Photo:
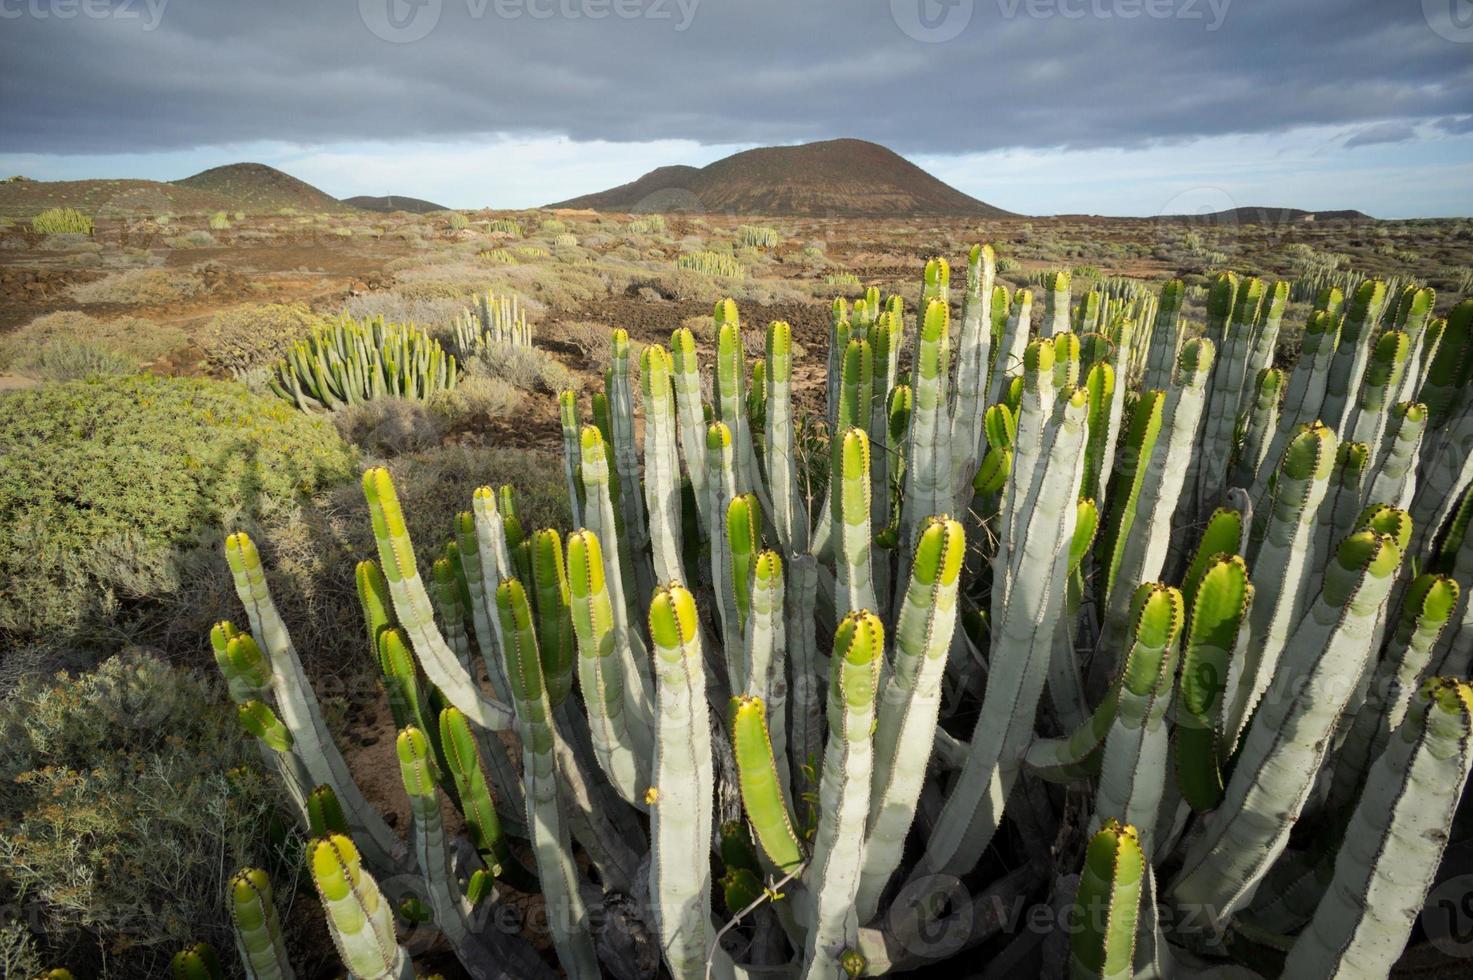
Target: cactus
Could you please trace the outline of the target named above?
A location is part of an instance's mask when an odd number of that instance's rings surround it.
[[[462,363],[493,345],[507,345],[521,347],[532,347],[533,333],[516,295],[497,295],[490,291],[477,298],[473,306],[463,311],[453,324],[452,348]]]
[[[310,337],[295,343],[273,370],[271,390],[304,411],[331,410],[381,397],[399,397],[423,400],[437,392],[454,388],[458,375],[457,359],[444,351],[438,341],[411,325],[386,324],[380,316],[360,321],[344,314],[313,331]]]
[[[94,235],[94,223],[92,219],[76,209],[65,207],[55,207],[41,211],[31,222],[32,229],[37,235],[74,234],[90,236]]]
[[[709,276],[742,280],[746,275],[746,269],[736,258],[728,254],[711,251],[702,251],[679,256],[675,264],[678,269],[694,271]]]
[[[1460,446],[1472,428],[1469,307],[1436,321],[1429,291],[1365,283],[1345,306],[1318,283],[1301,361],[1290,371],[1273,360],[1286,300],[1306,287],[1222,274],[1208,291],[1206,337],[1184,337],[1185,287],[1104,280],[1070,306],[1067,274],[1044,280],[1044,323],[1033,335],[1030,292],[997,287],[990,249],[970,251],[960,323],[950,324],[950,265],[927,261],[910,345],[903,302],[873,289],[834,304],[822,407],[803,419],[791,327],[769,324],[764,358],[749,360],[735,303],[717,303],[716,363],[703,367],[688,329],[641,354],[642,440],[623,333],[589,419],[571,393],[558,401],[573,532],[522,526],[509,491],[481,487],[422,573],[387,472],[364,475],[379,559],[358,569],[368,639],[389,691],[414,840],[406,848],[369,807],[332,745],[248,538],[233,535],[226,547],[251,630],[214,629],[211,647],[244,723],[287,782],[315,842],[347,840],[398,908],[433,922],[468,973],[545,972],[518,939],[491,936],[479,911],[506,889],[540,888],[551,910],[553,946],[566,974],[591,977],[615,963],[620,936],[590,928],[620,908],[674,977],[833,976],[920,970],[995,933],[994,915],[938,924],[938,910],[1034,895],[1083,917],[1069,942],[1044,939],[1041,956],[1075,976],[1165,975],[1176,969],[1234,972],[1286,948],[1297,976],[1385,972],[1433,879],[1438,847],[1411,854],[1412,837],[1446,839],[1468,767],[1468,688],[1422,677],[1465,672],[1473,627],[1473,470]],[[400,969],[391,937],[367,960],[363,915],[343,925],[349,968]],[[962,883],[990,847],[1013,870],[970,896]],[[827,460],[826,493],[803,484],[804,449]],[[444,798],[466,818],[463,845],[438,818]],[[520,742],[521,774],[501,756],[503,731]],[[1062,798],[1040,791],[1036,778],[1080,787]],[[912,941],[945,924],[946,949]],[[536,870],[516,863],[525,839]],[[341,888],[323,899],[343,913]]]

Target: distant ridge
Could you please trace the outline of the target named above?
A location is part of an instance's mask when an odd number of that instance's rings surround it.
[[[289,207],[300,211],[319,212],[345,211],[345,205],[319,189],[299,179],[267,165],[247,162],[226,165],[209,169],[189,177],[172,182],[177,186],[214,193],[230,198],[249,211],[274,211]]]
[[[964,194],[884,146],[862,140],[838,139],[793,146],[767,147],[740,152],[701,168],[686,166],[661,166],[627,185],[553,204],[548,207],[627,212],[693,211],[747,215],[859,217],[963,216],[1006,217],[1011,213]]]
[[[1285,207],[1271,207],[1249,206],[1202,214],[1165,215],[1160,217],[1169,220],[1179,220],[1187,222],[1253,224],[1273,225],[1298,222],[1314,222],[1344,220],[1362,221],[1375,219],[1361,211],[1352,209],[1312,211]]]
[[[343,204],[363,210],[387,213],[398,211],[420,214],[449,210],[443,206],[421,199],[411,197],[392,195],[383,196],[358,196],[342,199]]]

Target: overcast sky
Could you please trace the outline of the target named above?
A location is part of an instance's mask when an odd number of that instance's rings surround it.
[[[975,197],[1017,212],[1152,215],[1243,205],[1358,208],[1383,217],[1473,214],[1473,7],[1460,0],[313,0],[0,0],[0,171],[47,179],[130,176],[174,179],[217,164],[253,159],[280,167],[338,196],[396,193],[456,207],[526,207],[605,188],[669,162],[701,165],[750,146],[849,136],[881,141]]]

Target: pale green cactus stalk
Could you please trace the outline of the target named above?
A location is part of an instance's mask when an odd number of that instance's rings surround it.
[[[858,889],[870,803],[876,695],[884,653],[884,629],[878,617],[865,611],[847,615],[836,630],[831,666],[828,706],[829,734],[821,775],[819,817],[812,858],[804,872],[804,882],[810,901],[803,973],[810,980],[832,977],[841,955],[858,943],[858,925],[854,905]]]
[[[248,980],[293,980],[295,973],[289,962],[275,906],[269,877],[261,869],[243,868],[231,878],[227,886],[227,907],[230,915],[237,951]]]
[[[1211,376],[1201,444],[1196,473],[1195,505],[1199,511],[1217,504],[1226,487],[1233,441],[1245,384],[1248,379],[1245,375],[1264,291],[1264,283],[1255,277],[1236,285],[1231,313],[1224,324],[1224,332],[1218,346],[1220,353]],[[1214,287],[1215,295],[1225,290],[1224,280],[1231,280],[1232,273],[1224,273]]]
[[[809,532],[807,512],[797,485],[791,391],[792,365],[791,327],[784,321],[774,321],[768,326],[766,352],[766,375],[768,390],[765,415],[764,452],[765,471],[771,504],[770,515],[779,546],[788,554],[800,553],[807,549]]]
[[[682,456],[692,487],[702,527],[709,533],[711,528],[706,485],[705,449],[706,429],[699,367],[696,356],[696,345],[693,333],[687,328],[679,328],[672,335],[670,349],[672,365],[672,379]]]
[[[308,846],[308,862],[312,879],[325,910],[329,930],[343,963],[352,976],[369,980],[413,980],[414,970],[409,955],[396,943],[392,913],[374,878],[363,866],[358,850],[351,839],[339,833],[313,839]]]
[[[626,598],[632,582],[625,572],[627,541],[620,532],[609,491],[607,457],[601,435],[596,427],[586,426],[581,436],[587,528],[602,541],[613,541],[615,546],[602,548],[605,584],[609,594],[613,623],[615,651],[622,664],[625,703],[630,729],[642,751],[647,752],[652,743],[641,738],[641,732],[649,732],[652,715],[652,680],[646,648],[638,630],[631,627],[631,604]]]
[[[1380,322],[1387,298],[1385,283],[1379,280],[1366,280],[1356,291],[1343,320],[1327,378],[1324,402],[1319,411],[1319,418],[1342,438],[1349,436],[1349,426],[1356,404],[1354,395],[1359,391],[1370,353],[1372,333]]]
[[[559,912],[548,917],[549,927],[560,962],[569,977],[596,979],[600,975],[573,860],[567,819],[559,803],[557,740],[530,609],[525,592],[517,579],[507,579],[497,588],[496,601],[505,643],[504,653],[516,708],[516,722],[523,749],[523,773],[528,825],[542,889],[549,907]]]
[[[907,441],[905,479],[905,507],[902,511],[902,542],[908,553],[912,550],[922,517],[948,512],[951,505],[949,438],[946,365],[949,360],[949,311],[945,304],[938,300],[925,307],[923,327],[917,341],[913,376],[914,404]]]
[[[1257,475],[1252,492],[1255,503],[1265,499],[1268,481],[1282,457],[1284,450],[1301,425],[1318,419],[1339,334],[1340,321],[1328,311],[1318,310],[1312,313],[1304,329],[1300,359],[1289,379],[1275,435]]]
[[[1144,880],[1149,873],[1149,866],[1139,842],[1136,828],[1111,819],[1093,836],[1088,847],[1074,903],[1073,929],[1070,943],[1069,976],[1075,980],[1133,977],[1136,937]]]
[[[1116,644],[1125,634],[1133,591],[1141,584],[1160,578],[1171,542],[1172,517],[1183,500],[1189,469],[1183,462],[1193,457],[1192,448],[1202,419],[1208,378],[1212,375],[1215,352],[1207,339],[1198,337],[1183,346],[1176,383],[1166,395],[1162,410],[1162,424],[1135,499],[1136,518],[1123,542],[1117,541],[1119,560],[1108,596],[1104,640],[1107,649],[1120,649]]]
[[[1247,489],[1252,487],[1267,455],[1278,424],[1280,399],[1284,383],[1284,372],[1271,368],[1264,368],[1257,373],[1253,387],[1253,396],[1247,419],[1247,426],[1241,445],[1237,450],[1228,481],[1230,486]]]
[[[1391,408],[1379,452],[1368,480],[1364,503],[1383,502],[1401,509],[1410,509],[1415,498],[1420,457],[1428,420],[1428,409],[1420,403],[1402,402]]]
[[[1050,664],[1047,688],[1054,711],[1063,729],[1072,731],[1084,723],[1089,714],[1076,647],[1078,620],[1086,589],[1083,564],[1093,544],[1100,523],[1098,506],[1093,499],[1083,497],[1077,502],[1075,529],[1070,548],[1068,577],[1061,626],[1056,632]]]
[[[1050,337],[1070,331],[1071,275],[1067,270],[1058,270],[1048,273],[1045,277],[1043,286],[1044,304],[1043,324],[1041,332],[1041,336]]]
[[[1436,298],[1435,290],[1409,284],[1403,289],[1395,314],[1395,326],[1409,337],[1411,347],[1399,387],[1390,395],[1392,402],[1414,401],[1421,386],[1423,369],[1440,344],[1440,331],[1429,332],[1428,328]]]
[[[784,875],[798,872],[806,859],[787,798],[787,791],[779,778],[769,734],[766,706],[759,697],[735,696],[731,699],[729,722],[734,753],[739,775],[739,784],[744,812],[765,858]]]
[[[1353,805],[1372,762],[1379,758],[1392,734],[1404,721],[1417,684],[1430,665],[1434,649],[1459,602],[1462,589],[1455,580],[1445,575],[1422,573],[1406,588],[1395,631],[1384,656],[1376,663],[1366,697],[1350,727],[1334,767],[1334,777],[1327,805],[1331,813]]]
[[[462,574],[469,595],[472,626],[482,661],[497,697],[509,700],[508,683],[502,658],[499,622],[494,609],[494,592],[502,577],[509,573],[510,559],[506,554],[504,527],[496,508],[494,492],[483,486],[473,493],[472,510],[457,513],[454,527]]]
[[[716,372],[716,402],[719,419],[730,428],[733,442],[736,485],[738,492],[756,492],[763,495],[751,430],[747,415],[746,377],[747,373],[740,321],[735,303],[728,298],[716,304],[715,315],[718,332]]]
[[[878,701],[868,827],[855,903],[860,923],[872,920],[877,912],[880,895],[902,859],[904,842],[914,818],[924,779],[941,698],[941,686],[956,619],[959,581],[966,540],[960,523],[943,517],[932,517],[922,532],[911,565],[911,579],[898,614],[893,647],[893,667],[882,683]]]
[[[462,810],[471,842],[494,876],[523,891],[535,891],[536,879],[521,864],[511,850],[502,830],[501,821],[482,768],[481,754],[473,729],[463,713],[451,705],[441,712],[438,721],[440,746]]]
[[[652,843],[649,886],[660,945],[673,976],[697,976],[704,966],[711,936],[710,869],[714,789],[712,751],[705,690],[705,678],[696,608],[690,593],[678,585],[660,588],[650,605],[649,622],[657,681],[656,736],[650,804]]]
[[[1030,326],[1033,295],[1029,289],[1019,289],[1013,296],[986,400],[989,405],[1002,400],[1009,378],[1020,374],[1023,369],[1024,354],[1030,342]]]
[[[1323,575],[1336,547],[1351,531],[1363,508],[1362,503],[1370,454],[1368,445],[1356,442],[1342,442],[1336,450],[1335,461],[1324,498],[1318,509],[1310,560],[1300,587],[1301,601],[1307,601],[1318,591]]]
[[[454,875],[449,844],[441,818],[436,768],[429,739],[422,729],[412,725],[401,729],[396,740],[396,750],[403,784],[410,803],[412,836],[416,862],[426,886],[428,901],[436,925],[452,945],[458,947],[466,943],[469,936],[468,918],[470,907]]]
[[[960,504],[970,499],[970,483],[979,459],[982,440],[980,399],[986,388],[986,374],[990,358],[992,289],[995,272],[995,255],[991,245],[973,245],[968,257],[966,293],[958,348],[959,356],[950,407],[951,493]],[[882,398],[888,389],[879,391]]]
[[[1401,561],[1401,552],[1390,537],[1367,529],[1351,536],[1340,546],[1322,592],[1293,634],[1240,750],[1220,808],[1222,819],[1211,822],[1188,849],[1184,864],[1170,890],[1174,903],[1204,909],[1214,923],[1223,923],[1244,904],[1287,844],[1289,832],[1304,806],[1329,746],[1330,738],[1370,654],[1382,606]]]
[[[1240,662],[1247,637],[1246,623],[1255,594],[1242,556],[1218,551],[1220,532],[1232,532],[1236,512],[1221,510],[1207,530],[1199,555],[1210,555],[1200,568],[1191,569],[1186,580],[1188,626],[1183,646],[1173,748],[1178,790],[1194,811],[1201,813],[1215,809],[1220,802],[1223,790],[1224,707],[1229,701],[1228,681],[1237,674],[1234,665]]]
[[[452,541],[446,544],[446,553],[433,561],[429,590],[445,638],[457,660],[467,672],[472,671],[472,654],[470,638],[464,626],[468,611],[457,545]]]
[[[806,784],[805,771],[817,771],[823,752],[823,699],[821,666],[816,643],[815,630],[818,584],[818,562],[812,555],[797,555],[790,560],[787,571],[786,623],[785,637],[792,681],[788,694],[791,711],[791,729],[788,733],[791,782],[783,786],[785,791],[791,789],[795,801]]]
[[[363,489],[368,502],[381,564],[393,601],[396,616],[430,682],[481,727],[494,731],[509,728],[513,713],[506,704],[486,698],[457,658],[435,624],[433,609],[416,564],[414,551],[392,481],[386,468],[369,469],[363,476]]]
[[[1290,290],[1289,282],[1281,280],[1266,288],[1260,307],[1259,324],[1253,335],[1249,356],[1245,371],[1245,380],[1250,382],[1271,366]]]
[[[787,645],[785,636],[784,603],[786,592],[782,560],[775,551],[762,551],[752,565],[749,611],[745,623],[744,638],[746,673],[743,690],[746,694],[762,698],[771,710],[770,735],[779,776],[784,787],[792,783],[787,754],[787,700],[788,696]]]
[[[735,448],[732,431],[724,422],[714,422],[707,428],[706,447],[709,498],[708,509],[712,516],[709,565],[712,588],[716,599],[717,620],[721,630],[722,647],[729,664],[733,657],[740,657],[741,635],[741,615],[736,602],[736,585],[732,579],[732,549],[727,518],[733,502],[738,496],[735,471]]]
[[[1172,279],[1163,285],[1151,330],[1145,339],[1148,349],[1146,368],[1142,380],[1142,387],[1147,390],[1164,390],[1170,384],[1179,353],[1181,341],[1181,309],[1185,294],[1185,284],[1179,279]]]
[[[583,491],[581,482],[580,431],[581,424],[576,391],[566,390],[559,394],[559,416],[563,446],[563,468],[573,522],[576,526],[582,524],[582,499]]]
[[[621,560],[625,561],[624,575],[633,577],[626,580],[632,596],[646,596],[654,589],[655,577],[649,555],[650,533],[641,486],[638,454],[634,437],[633,393],[629,378],[629,342],[627,332],[616,328],[611,335],[611,362],[606,382],[610,429],[608,442],[621,491],[615,494],[615,504],[619,508]],[[650,410],[647,402],[647,423]]]
[[[1157,583],[1146,583],[1138,588],[1132,602],[1134,645],[1118,687],[1115,715],[1104,744],[1093,820],[1100,823],[1109,816],[1140,827],[1140,846],[1147,855],[1152,854],[1152,832],[1161,803],[1170,741],[1164,718],[1171,705],[1176,669],[1178,644],[1185,617],[1182,596],[1176,588]]]
[[[1443,425],[1456,414],[1461,402],[1467,401],[1466,388],[1469,370],[1473,365],[1473,297],[1459,303],[1448,315],[1435,354],[1428,358],[1424,377],[1417,399],[1426,403],[1434,426]]]
[[[671,383],[672,365],[668,352],[661,346],[652,344],[645,347],[641,359],[641,381],[645,418],[644,441],[644,492],[655,578],[661,582],[684,581],[686,576],[681,555],[682,529],[680,475],[677,441],[674,395]]]
[[[1144,391],[1133,404],[1123,440],[1114,484],[1109,497],[1098,559],[1104,573],[1102,593],[1108,599],[1112,595],[1126,544],[1129,540],[1136,517],[1140,492],[1145,480],[1160,436],[1166,399],[1165,391]]]
[[[578,643],[578,679],[588,717],[591,738],[598,764],[621,797],[630,804],[643,809],[645,791],[650,784],[649,763],[653,749],[653,736],[631,718],[624,693],[625,685],[638,682],[626,677],[624,661],[616,650],[612,601],[606,583],[602,550],[597,536],[585,529],[569,534],[567,550],[568,577],[574,625]]]
[[[1052,586],[1066,577],[1081,480],[1088,396],[1082,388],[1056,401],[1053,441],[1045,455],[1041,447],[1029,449],[1030,414],[1041,411],[1037,391],[1048,388],[1047,340],[1030,346],[1030,364],[1017,436],[1018,457],[1040,456],[1038,464],[1028,469],[1016,466],[1007,492],[1012,501],[1006,506],[1018,514],[1019,532],[1006,531],[1008,541],[1020,543],[1016,555],[1002,548],[994,559],[993,655],[985,695],[962,773],[938,818],[924,855],[912,879],[974,865],[995,832],[1029,738],[1046,675],[1062,605],[1062,590]]]
[[[1290,951],[1284,967],[1284,976],[1386,977],[1401,954],[1438,869],[1449,824],[1461,798],[1473,760],[1473,688],[1456,678],[1430,679],[1420,690],[1408,719],[1398,729],[1375,764],[1351,820],[1335,864],[1334,877],[1311,922]]]
[[[736,496],[728,506],[726,524],[726,551],[729,561],[725,582],[730,592],[730,606],[735,616],[731,629],[736,638],[736,642],[725,650],[728,682],[732,690],[744,690],[748,682],[749,668],[743,637],[751,607],[752,571],[760,553],[761,511],[754,493]]]
[[[1378,450],[1392,404],[1406,366],[1411,347],[1411,341],[1407,334],[1401,331],[1392,330],[1382,333],[1370,355],[1359,390],[1356,410],[1350,414],[1346,430],[1348,438]]]
[[[1331,430],[1317,423],[1304,426],[1283,453],[1267,515],[1255,518],[1255,537],[1260,539],[1251,558],[1255,598],[1250,617],[1250,640],[1241,663],[1241,677],[1231,682],[1232,699],[1226,706],[1224,736],[1229,748],[1235,746],[1247,719],[1268,687],[1285,646],[1305,602],[1307,556],[1312,553],[1317,513],[1325,496],[1336,457],[1337,440]],[[1256,531],[1261,519],[1264,531]]]
[[[246,609],[252,633],[266,653],[270,664],[272,690],[283,722],[293,739],[293,753],[310,776],[310,786],[326,784],[333,788],[348,815],[354,838],[360,841],[377,867],[396,868],[406,859],[403,844],[364,797],[332,739],[288,631],[270,595],[259,553],[247,533],[237,532],[226,538],[226,557],[234,579],[237,595]]]
[[[868,438],[862,428],[850,428],[842,437],[835,461],[837,465],[831,477],[831,505],[834,516],[837,566],[835,590],[836,616],[876,608],[876,594],[873,577],[871,554],[874,536],[871,525],[870,449]]]

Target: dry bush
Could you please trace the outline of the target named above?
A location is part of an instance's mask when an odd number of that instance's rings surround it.
[[[134,317],[122,317],[108,320],[98,319],[78,311],[61,311],[37,318],[0,340],[0,369],[40,379],[65,380],[87,376],[86,367],[90,364],[103,374],[129,373],[184,345],[188,339],[182,329]]]
[[[402,398],[377,398],[369,401],[346,406],[332,413],[331,418],[343,439],[358,446],[373,456],[387,458],[437,447],[448,428],[444,416],[434,412],[422,401]]]
[[[520,406],[524,400],[522,392],[502,379],[488,376],[467,374],[462,376],[453,389],[435,393],[428,403],[430,410],[445,419],[451,428],[474,428],[510,414]]]
[[[158,269],[132,269],[111,274],[99,280],[72,286],[71,293],[74,299],[85,304],[162,305],[173,303],[192,296],[201,291],[202,283],[196,277]]]
[[[313,327],[323,324],[323,318],[312,312],[304,303],[252,305],[225,311],[215,316],[193,336],[196,344],[207,352],[207,362],[214,368],[237,374],[272,363],[284,355],[292,342],[309,334]]]
[[[447,328],[469,304],[465,298],[417,298],[406,295],[401,290],[380,290],[352,297],[344,304],[343,311],[357,319],[380,316],[390,323],[411,323],[428,328]]]
[[[465,367],[470,377],[483,376],[498,379],[524,391],[554,394],[574,386],[574,376],[562,363],[545,350],[508,344],[488,344],[480,353],[468,359]]]

